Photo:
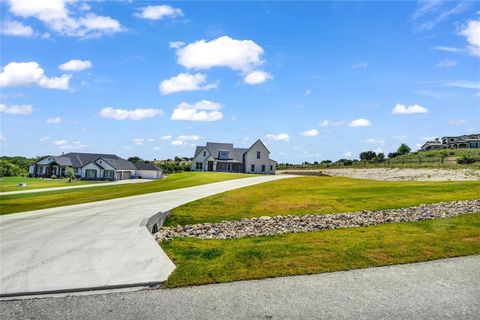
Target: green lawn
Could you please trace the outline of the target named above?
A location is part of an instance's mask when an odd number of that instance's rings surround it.
[[[79,180],[75,180],[70,183],[69,184],[67,179],[48,179],[17,177],[2,177],[0,180],[0,192],[15,191],[19,191],[26,190],[43,188],[60,187],[73,186],[87,184],[102,183],[102,181],[93,181]],[[26,182],[28,186],[24,187],[20,187],[18,186],[20,182]]]
[[[216,195],[186,204],[173,210],[171,215],[167,220],[166,225],[181,225],[208,222],[212,223],[224,220],[237,220],[243,218],[296,214],[332,213],[407,207],[425,203],[430,203],[446,201],[480,199],[480,181],[448,182],[392,182],[345,178],[341,177],[301,177],[275,181],[235,190]]]
[[[170,175],[163,179],[155,181],[132,185],[128,184],[114,186],[96,187],[81,189],[66,190],[37,193],[0,196],[1,207],[0,208],[0,215],[18,212],[63,206],[117,198],[175,189],[189,187],[228,180],[248,177],[252,175],[231,173],[197,172],[184,172]]]
[[[375,226],[283,235],[225,240],[202,240],[190,238],[180,238],[162,243],[162,247],[177,267],[166,283],[166,287],[173,287],[282,276],[309,274],[406,263],[460,256],[480,254],[480,213],[450,218],[408,223],[389,224]]]

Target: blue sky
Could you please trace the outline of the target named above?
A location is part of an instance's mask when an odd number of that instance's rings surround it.
[[[0,80],[1,154],[32,156],[74,151],[85,152],[114,153],[125,157],[137,155],[147,159],[165,159],[176,155],[193,156],[194,146],[209,141],[230,142],[246,148],[260,137],[270,149],[272,158],[280,162],[296,162],[358,157],[359,152],[366,150],[391,152],[403,141],[416,149],[426,138],[480,132],[480,4],[473,2],[444,1],[362,2],[202,2],[108,1],[90,2],[55,0],[34,3],[23,0],[10,0],[1,2],[1,66]]]

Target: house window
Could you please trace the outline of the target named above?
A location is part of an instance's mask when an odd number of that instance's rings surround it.
[[[254,172],[255,170],[255,166],[253,163],[251,166],[251,172]]]
[[[273,165],[270,165],[270,171],[273,171]]]
[[[260,159],[261,157],[261,152],[259,151],[257,151],[256,156],[257,159]]]
[[[203,156],[206,157],[206,151],[203,151]]]
[[[104,170],[103,175],[104,179],[114,179],[114,170]]]
[[[86,176],[86,178],[96,178],[97,176],[97,171],[94,169],[87,169],[85,174]]]
[[[229,157],[229,152],[227,151],[219,151],[219,159],[228,159]]]
[[[196,162],[196,170],[202,170],[202,163],[200,162]]]
[[[265,172],[265,167],[267,166],[263,165],[261,167],[261,171],[264,172]]]

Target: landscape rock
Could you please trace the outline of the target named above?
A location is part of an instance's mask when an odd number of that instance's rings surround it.
[[[298,215],[292,215],[254,218],[220,222],[171,227],[162,227],[154,236],[158,242],[180,237],[193,237],[201,239],[221,239],[240,238],[250,236],[261,236],[290,233],[306,232],[330,229],[369,226],[388,223],[408,222],[453,217],[468,213],[480,213],[480,200],[444,202],[430,204],[424,204],[417,206],[399,209],[390,209],[375,211],[364,210],[359,212],[328,214]]]

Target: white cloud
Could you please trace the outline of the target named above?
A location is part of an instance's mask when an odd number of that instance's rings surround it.
[[[4,134],[0,132],[0,143],[3,143],[7,141],[6,137],[3,135]]]
[[[471,54],[475,56],[480,57],[480,19],[478,20],[470,20],[468,21],[466,26],[460,31],[460,34],[465,37],[468,43],[468,48]]]
[[[308,130],[301,133],[303,136],[308,137],[312,137],[317,136],[319,135],[319,131],[316,129],[310,129],[312,130]]]
[[[162,140],[169,140],[173,137],[170,135],[164,135],[159,138]]]
[[[33,109],[31,105],[10,105],[0,104],[0,113],[3,113],[17,115],[28,115],[32,113]]]
[[[206,75],[199,73],[193,75],[188,73],[181,73],[176,76],[166,80],[164,80],[160,83],[159,88],[160,92],[164,95],[179,92],[185,91],[206,90],[218,87],[216,84],[206,84]]]
[[[396,104],[394,108],[392,110],[392,114],[409,114],[424,113],[428,113],[428,109],[416,104],[412,105],[406,106],[403,104]]]
[[[178,59],[178,63],[187,68],[204,69],[209,69],[213,67],[228,67],[234,70],[240,71],[247,73],[253,70],[258,66],[262,64],[261,56],[264,50],[252,40],[236,40],[227,36],[223,36],[210,41],[200,40],[189,44],[176,50]]]
[[[445,59],[438,62],[436,66],[439,67],[455,67],[457,64],[458,63],[454,60]]]
[[[480,89],[480,82],[467,81],[463,80],[458,80],[460,81],[449,82],[451,83],[446,83],[446,86],[458,87],[468,89]]]
[[[352,156],[352,152],[346,152],[343,154],[347,157],[351,157]]]
[[[74,59],[60,65],[59,68],[60,69],[64,71],[81,71],[87,69],[92,68],[92,64],[91,61],[87,60],[82,60]]]
[[[173,42],[169,42],[169,48],[177,49],[185,45],[185,42],[179,41],[171,41]]]
[[[305,91],[305,95],[307,96],[311,95],[312,91],[313,90],[308,89],[306,90]]]
[[[448,121],[448,124],[451,125],[463,125],[467,123],[467,120],[463,119],[459,119],[461,120],[452,120]]]
[[[178,146],[180,146],[184,144],[184,142],[179,140],[173,140],[171,143],[171,145]]]
[[[166,17],[174,18],[183,16],[183,12],[179,9],[173,7],[169,5],[159,5],[155,6],[150,6],[139,8],[139,12],[135,13],[135,16],[140,18],[152,20],[160,20]]]
[[[47,118],[46,121],[47,123],[52,124],[57,124],[61,123],[61,117],[54,117],[50,118]]]
[[[143,145],[145,140],[146,139],[140,138],[136,138],[132,140],[133,144],[139,146]]]
[[[35,35],[35,33],[31,26],[25,25],[18,21],[8,20],[1,24],[0,31],[1,34],[11,36],[17,36],[30,37]]]
[[[359,118],[359,119],[354,120],[349,123],[348,126],[351,127],[362,127],[371,126],[371,122],[368,120],[363,118]]]
[[[12,62],[3,67],[3,70],[0,74],[0,87],[26,87],[34,85],[49,89],[59,89],[64,90],[69,89],[69,81],[71,77],[70,75],[63,75],[59,77],[47,77],[44,73],[44,71],[37,62]]]
[[[180,103],[174,110],[171,116],[171,120],[201,121],[215,121],[222,120],[223,116],[222,112],[218,111],[222,108],[221,104],[206,100],[202,100],[194,104],[189,104],[185,102]]]
[[[35,18],[39,20],[49,29],[63,35],[83,37],[97,37],[116,33],[124,30],[119,21],[107,16],[99,16],[89,11],[90,7],[78,6],[76,1],[66,0],[33,1],[29,0],[9,0],[9,11],[18,17],[27,18]]]
[[[53,144],[59,148],[62,149],[73,149],[77,150],[86,148],[88,145],[78,141],[69,142],[68,140],[56,140],[51,142]]]
[[[273,76],[269,73],[264,71],[258,70],[249,73],[245,76],[244,81],[245,83],[250,84],[260,84],[265,82],[268,80],[273,78]]]
[[[289,135],[285,133],[281,133],[279,134],[267,134],[266,138],[273,141],[277,141],[288,142],[289,140]]]
[[[385,144],[385,141],[382,139],[372,138],[370,138],[365,141],[370,144],[383,145]]]
[[[147,142],[153,142],[156,141],[152,138],[149,138],[148,137]]]
[[[412,16],[412,18],[416,25],[416,29],[419,31],[426,31],[431,30],[441,23],[452,17],[466,11],[469,7],[471,3],[465,2],[444,1],[432,0],[427,1],[419,1],[420,5],[417,9]]]
[[[357,69],[361,69],[368,68],[370,64],[369,62],[361,62],[363,63],[358,63],[353,65],[352,68]]]
[[[463,51],[463,49],[454,47],[442,46],[436,46],[431,48],[434,50],[443,51],[447,52],[458,53],[464,52]]]
[[[338,121],[322,120],[319,125],[322,127],[334,127],[343,125],[347,122],[345,121]]]
[[[105,107],[100,112],[100,116],[105,118],[109,118],[117,120],[127,120],[125,119],[134,120],[140,120],[157,116],[162,116],[164,112],[160,109],[154,109],[150,108],[146,109],[137,109],[131,110],[119,109],[115,109],[111,107]]]
[[[184,141],[197,141],[201,139],[202,139],[202,137],[198,135],[181,135],[177,137],[177,140]]]

